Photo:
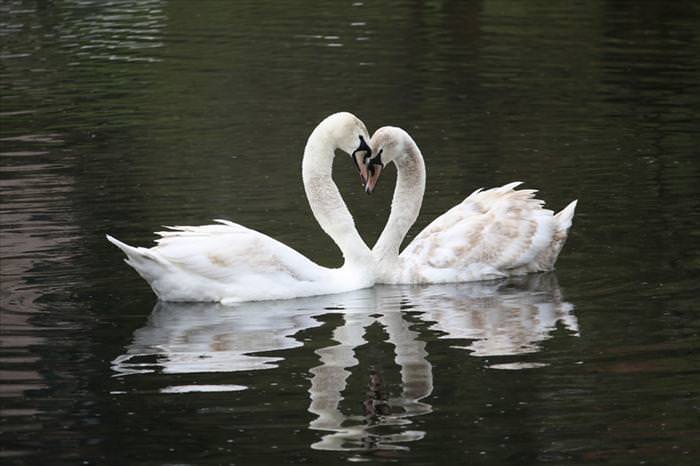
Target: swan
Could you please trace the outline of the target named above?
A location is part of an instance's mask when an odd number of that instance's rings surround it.
[[[577,203],[576,199],[557,214],[542,207],[544,202],[534,198],[536,190],[514,190],[522,182],[513,182],[497,188],[475,191],[462,202],[435,219],[399,254],[399,248],[406,234],[417,218],[424,197],[426,172],[423,157],[416,143],[407,132],[400,128],[388,126],[376,130],[369,143],[371,152],[365,154],[363,177],[366,193],[372,192],[385,165],[393,161],[397,168],[397,179],[389,219],[371,252],[375,264],[376,282],[391,284],[422,284],[460,282],[493,279],[533,272],[552,270],[558,255],[566,240]]]
[[[302,161],[302,177],[306,195],[314,216],[321,227],[337,244],[344,258],[343,266],[336,269],[320,266],[290,247],[262,233],[226,220],[215,220],[215,224],[199,226],[175,226],[157,234],[156,246],[149,248],[130,246],[109,235],[107,239],[126,254],[126,262],[146,280],[161,301],[218,302],[226,304],[248,301],[291,298],[336,293],[373,286],[372,274],[366,270],[371,264],[370,250],[357,232],[354,221],[332,178],[332,166],[336,148],[351,155],[357,168],[366,176],[362,162],[368,157],[369,149],[366,142],[370,138],[364,123],[351,113],[341,112],[329,116],[319,123],[307,140]]]

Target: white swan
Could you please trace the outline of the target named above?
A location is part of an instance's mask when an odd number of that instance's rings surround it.
[[[421,152],[407,132],[397,127],[383,127],[375,132],[369,144],[374,155],[365,159],[365,189],[369,194],[374,188],[384,165],[393,161],[397,167],[397,180],[389,219],[371,253],[377,268],[377,283],[404,284],[460,282],[499,278],[526,273],[551,270],[567,237],[577,201],[572,202],[556,215],[550,210],[542,208],[544,202],[534,198],[535,190],[514,190],[521,182],[516,182],[484,191],[477,190],[460,203],[433,221],[399,254],[399,248],[407,232],[418,216],[425,189],[425,166]]]
[[[157,246],[150,248],[132,247],[108,235],[107,239],[128,255],[126,261],[148,282],[157,296],[164,301],[210,301],[227,303],[273,299],[280,299],[342,292],[373,286],[372,273],[365,270],[371,265],[370,251],[357,232],[354,221],[332,178],[332,166],[336,148],[351,154],[359,169],[369,149],[365,142],[369,137],[365,125],[355,116],[345,111],[328,116],[313,131],[307,140],[302,163],[302,174],[305,191],[312,211],[320,226],[339,246],[345,261],[341,268],[331,269],[316,264],[295,250],[264,234],[225,220],[216,220],[217,224],[198,226],[184,226],[168,227],[170,231],[158,232]]]

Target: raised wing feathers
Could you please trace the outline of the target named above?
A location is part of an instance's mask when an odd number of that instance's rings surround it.
[[[180,268],[182,272],[217,281],[229,281],[238,277],[247,277],[264,276],[268,278],[275,276],[282,276],[301,281],[317,280],[320,267],[295,250],[268,236],[235,223],[223,220],[217,220],[217,224],[198,226],[175,226],[166,231],[156,232],[161,237],[157,240],[158,246],[151,250],[174,267]]]
[[[501,187],[484,191],[477,190],[460,203],[433,221],[405,248],[399,257],[413,265],[409,269],[422,271],[424,277],[413,277],[412,282],[455,281],[470,280],[470,275],[477,274],[493,278],[511,273],[522,268],[524,273],[531,270],[539,255],[549,247],[559,227],[551,210],[541,208],[545,202],[534,198],[536,190],[513,190],[522,183],[516,182]]]

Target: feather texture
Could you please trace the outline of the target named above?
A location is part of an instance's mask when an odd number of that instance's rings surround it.
[[[552,270],[567,237],[576,205],[575,200],[558,214],[544,207],[544,201],[536,198],[536,189],[516,189],[523,182],[513,182],[497,188],[476,190],[463,201],[434,220],[398,255],[399,246],[418,214],[424,193],[425,173],[423,157],[415,142],[403,129],[385,126],[376,131],[369,143],[375,153],[382,153],[383,163],[395,162],[398,172],[390,219],[371,253],[377,265],[378,283],[411,283],[415,284],[461,282],[493,279],[533,272]]]
[[[349,280],[344,287],[341,275],[316,264],[295,250],[268,236],[234,223],[219,221],[219,224],[199,226],[177,226],[158,233],[157,246],[152,248],[131,247],[110,236],[106,237],[127,255],[127,262],[150,284],[159,298],[168,301],[217,301],[232,302],[256,300],[263,296],[266,300],[319,294],[318,282],[324,281],[327,290],[331,293],[353,285]],[[339,279],[336,284],[332,278]]]
[[[210,301],[226,303],[290,298],[342,292],[367,287],[373,285],[369,250],[356,231],[354,222],[331,177],[333,160],[336,148],[351,154],[361,138],[369,139],[365,125],[355,116],[346,112],[340,112],[327,117],[312,132],[307,142],[302,163],[302,178],[311,209],[320,226],[338,245],[345,259],[343,267],[334,270],[320,266],[293,249],[267,235],[226,220],[216,220],[214,224],[199,226],[174,226],[158,233],[157,246],[150,248],[132,247],[108,235],[107,239],[126,254],[126,260],[149,284],[158,297],[165,301]]]
[[[483,191],[479,190],[429,224],[401,253],[402,269],[401,282],[428,283],[458,282],[498,278],[522,273],[551,270],[566,237],[566,228],[562,228],[551,210],[542,208],[544,202],[535,198],[536,190],[514,190],[521,182]]]

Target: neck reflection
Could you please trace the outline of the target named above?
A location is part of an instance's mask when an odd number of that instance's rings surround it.
[[[424,341],[420,341],[418,332],[412,330],[401,309],[403,299],[399,289],[376,288],[368,307],[364,309],[358,308],[344,312],[342,324],[334,329],[332,338],[337,344],[316,350],[321,364],[311,369],[310,405],[308,411],[318,416],[310,424],[311,429],[329,432],[310,447],[320,450],[372,450],[405,449],[404,443],[422,439],[426,432],[407,428],[411,423],[410,417],[431,413],[432,407],[421,400],[432,394],[433,386],[432,366],[428,361]],[[367,329],[375,323],[379,324],[387,336],[386,341],[393,346],[393,362],[399,367],[401,395],[392,399],[387,395],[392,389],[384,384],[381,371],[375,366],[363,372],[368,381],[366,393],[361,404],[361,414],[346,415],[341,410],[341,402],[346,391],[348,378],[352,375],[350,369],[360,365],[356,355],[356,349],[370,342],[366,339]]]

